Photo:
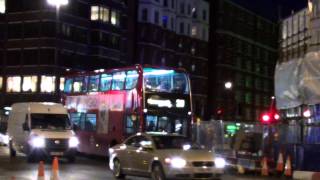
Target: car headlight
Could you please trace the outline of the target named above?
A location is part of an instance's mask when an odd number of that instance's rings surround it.
[[[31,143],[32,147],[37,148],[41,148],[45,147],[45,141],[44,137],[36,136],[31,139]]]
[[[215,158],[215,162],[214,160],[215,164],[215,166],[218,168],[224,168],[226,166],[226,162],[224,158]]]
[[[69,146],[70,148],[74,148],[78,146],[79,145],[79,141],[77,137],[74,136],[70,138],[69,141]]]
[[[181,168],[185,167],[187,163],[186,160],[185,160],[181,158],[171,158],[173,159],[169,158],[166,158],[165,161],[168,165],[169,164],[174,168]]]

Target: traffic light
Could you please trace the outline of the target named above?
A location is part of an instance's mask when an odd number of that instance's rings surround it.
[[[223,118],[223,114],[224,112],[222,108],[217,108],[216,112],[216,116],[217,120],[222,120]]]

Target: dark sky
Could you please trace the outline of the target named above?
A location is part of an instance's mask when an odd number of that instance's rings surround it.
[[[262,16],[272,20],[277,21],[279,18],[279,14],[281,14],[281,19],[282,19],[290,15],[292,11],[297,11],[307,6],[307,1],[309,0],[231,0],[234,2]]]

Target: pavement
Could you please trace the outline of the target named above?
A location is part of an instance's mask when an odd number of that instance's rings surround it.
[[[59,170],[60,180],[114,180],[112,174],[108,168],[106,158],[94,158],[79,156],[74,164],[70,164],[65,160],[61,159],[59,162]],[[38,163],[27,163],[25,155],[20,153],[14,158],[9,158],[9,151],[7,147],[1,145],[0,150],[0,180],[12,180],[13,176],[17,180],[36,180],[37,178]],[[281,178],[263,178],[258,176],[252,175],[224,175],[221,180],[277,180]],[[49,162],[45,162],[45,179],[48,180],[50,179],[51,171],[51,161],[47,161]],[[126,180],[146,180],[149,178],[127,177]]]

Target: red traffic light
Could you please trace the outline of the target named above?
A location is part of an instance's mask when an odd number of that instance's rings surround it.
[[[277,114],[274,114],[274,118],[275,120],[279,120],[280,118],[279,114],[275,113]]]
[[[263,114],[262,117],[262,122],[266,123],[270,122],[270,118],[269,114]]]

